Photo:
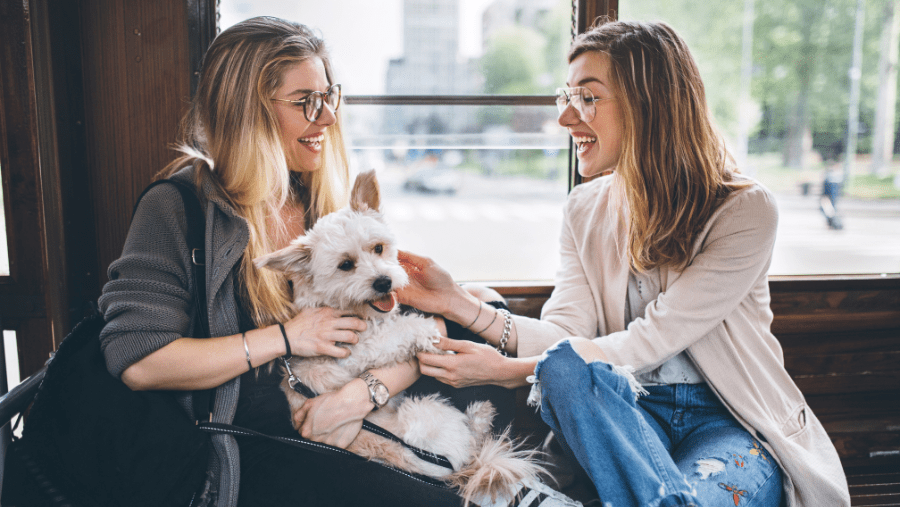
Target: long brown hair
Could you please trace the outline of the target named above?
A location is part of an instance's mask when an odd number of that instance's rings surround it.
[[[323,40],[306,26],[272,17],[257,17],[236,24],[217,36],[204,56],[198,88],[181,128],[181,140],[177,148],[183,154],[164,168],[158,176],[166,177],[189,165],[195,166],[198,186],[210,181],[248,223],[251,236],[240,266],[241,285],[255,322],[259,326],[289,319],[292,311],[288,287],[282,277],[271,271],[257,269],[251,260],[273,250],[272,236],[287,229],[279,212],[288,201],[305,203],[307,228],[318,218],[344,206],[349,178],[347,160],[339,113],[335,124],[325,131],[323,166],[314,171],[293,176],[287,165],[276,114],[270,100],[279,86],[284,72],[293,65],[317,56],[323,62],[329,86],[334,83],[332,68]]]
[[[721,136],[713,124],[700,74],[688,47],[675,30],[666,24],[625,21],[607,22],[601,24],[578,36],[572,44],[568,57],[570,63],[581,54],[591,51],[601,52],[609,56],[612,93],[619,99],[624,118],[622,150],[615,172],[617,195],[626,203],[628,212],[624,218],[628,227],[627,249],[633,270],[642,271],[665,266],[683,270],[690,261],[695,237],[730,193],[748,185],[748,180],[735,180],[736,168]]]

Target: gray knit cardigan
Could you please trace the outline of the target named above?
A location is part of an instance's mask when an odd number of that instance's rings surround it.
[[[190,336],[195,308],[193,298],[192,261],[186,242],[187,227],[182,195],[171,185],[157,185],[144,196],[135,214],[120,258],[111,264],[108,271],[109,280],[98,302],[107,322],[99,337],[109,372],[117,378],[129,366],[154,351],[184,336]],[[206,220],[205,256],[206,262],[207,306],[211,336],[226,336],[239,333],[239,312],[234,290],[234,268],[241,258],[249,240],[248,225],[218,193],[208,180],[201,190]],[[231,435],[218,434],[212,437],[213,448],[207,472],[207,483],[201,504],[228,507],[237,505],[240,472],[237,442]],[[237,405],[240,377],[216,387],[212,421],[232,423]],[[194,169],[186,168],[171,177],[193,185]],[[179,400],[192,418],[191,393],[179,394]]]

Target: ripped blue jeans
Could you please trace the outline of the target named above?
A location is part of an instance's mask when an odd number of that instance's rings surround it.
[[[535,374],[540,385],[541,414],[568,453],[574,456],[590,477],[605,507],[735,506],[740,507],[780,507],[782,498],[782,479],[779,467],[758,441],[739,424],[705,384],[681,384],[645,387],[650,392],[637,400],[628,380],[604,362],[585,363],[566,340],[549,350],[536,367]]]

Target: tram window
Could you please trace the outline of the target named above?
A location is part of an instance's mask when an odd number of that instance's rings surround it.
[[[271,14],[300,21],[320,29],[331,47],[337,74],[349,97],[344,112],[355,170],[376,166],[387,184],[386,206],[408,211],[394,215],[394,228],[409,248],[434,257],[462,280],[550,280],[555,270],[558,223],[530,225],[515,217],[535,217],[524,210],[554,207],[560,217],[566,180],[552,184],[555,168],[568,172],[568,142],[548,120],[553,108],[539,105],[513,107],[444,105],[353,103],[352,96],[416,95],[441,97],[477,94],[546,96],[565,79],[565,48],[570,38],[572,6],[570,0],[392,0],[378,3],[354,1],[297,4],[273,0],[221,1],[221,27],[254,15]],[[618,0],[620,19],[663,20],[675,27],[688,43],[703,75],[710,107],[743,172],[761,181],[776,194],[781,214],[771,274],[846,274],[900,272],[900,163],[893,154],[900,141],[896,125],[897,95],[896,62],[897,14],[856,0],[720,0],[698,4],[689,0]],[[418,179],[462,182],[454,196],[413,192]],[[861,67],[853,73],[854,22],[859,4],[865,8],[860,39]],[[490,135],[531,134],[540,131],[546,135],[539,141],[508,140],[503,146],[491,146]],[[851,123],[853,75],[859,75],[858,122]],[[850,125],[857,125],[855,156],[845,162]],[[465,205],[499,212],[492,217],[454,208]],[[470,217],[469,222],[441,217]],[[352,12],[353,16],[334,16],[335,12]],[[520,189],[533,187],[527,199]],[[509,262],[527,256],[532,262]],[[496,252],[489,256],[476,255],[478,251]]]
[[[384,208],[402,248],[434,258],[460,281],[551,281],[558,265],[558,240],[569,175],[569,137],[557,123],[552,91],[566,81],[566,51],[571,40],[572,0],[412,0],[303,2],[222,0],[219,7],[221,30],[251,16],[272,15],[304,23],[321,31],[330,50],[336,75],[346,98],[342,111],[351,160],[351,173],[375,167],[382,185]],[[380,97],[415,96],[410,101],[382,101]],[[422,102],[426,97],[437,98],[438,104]]]
[[[662,20],[673,26],[686,40],[703,74],[708,103],[744,173],[757,178],[776,194],[781,218],[770,274],[830,274],[893,273],[900,271],[900,162],[895,155],[900,139],[896,126],[897,96],[897,39],[900,26],[890,8],[897,2],[866,3],[855,0],[721,0],[699,3],[692,0],[619,0],[620,20]],[[845,165],[851,104],[852,75],[859,75],[857,154]],[[855,25],[858,4],[864,7],[860,41],[861,71],[852,72]],[[834,207],[825,190],[836,191]],[[836,209],[836,218],[825,218]]]

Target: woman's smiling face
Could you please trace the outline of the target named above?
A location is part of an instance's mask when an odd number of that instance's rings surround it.
[[[328,104],[324,105],[321,114],[315,122],[310,122],[305,116],[303,106],[274,100],[275,107],[288,166],[291,171],[299,172],[316,171],[320,166],[325,130],[336,122],[335,112]],[[302,99],[314,91],[326,92],[329,86],[323,62],[319,57],[312,57],[288,68],[282,76],[280,84],[273,98],[293,100]]]
[[[575,141],[579,163],[579,173],[585,177],[593,176],[615,169],[621,153],[624,119],[619,98],[613,95],[612,90],[609,56],[597,51],[588,51],[578,56],[569,64],[567,82],[567,87],[583,87],[589,90],[595,99],[596,115],[588,122],[584,122],[574,107],[567,107],[560,115],[558,119],[559,124],[567,129]]]

